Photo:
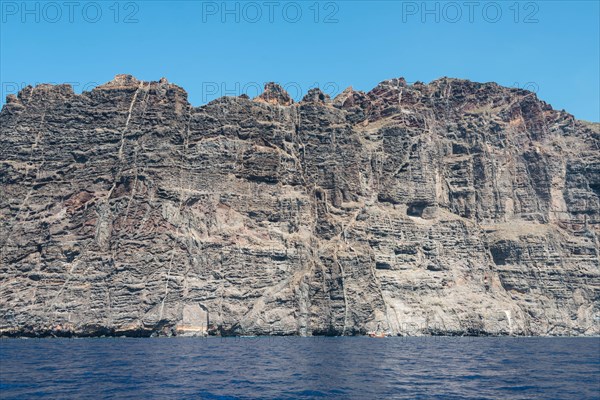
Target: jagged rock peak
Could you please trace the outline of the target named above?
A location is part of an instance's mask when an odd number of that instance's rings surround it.
[[[333,103],[335,107],[342,108],[348,108],[357,105],[359,105],[368,100],[364,91],[358,91],[354,90],[352,86],[350,86],[344,90],[333,99]]]
[[[395,79],[386,80],[381,82],[375,87],[370,91],[366,94],[371,98],[376,97],[385,97],[390,95],[394,95],[402,90],[403,88],[408,87],[406,80],[403,78],[393,78]]]
[[[32,103],[41,104],[42,102],[68,98],[75,95],[72,85],[68,84],[61,84],[57,85],[49,84],[38,84],[40,85],[33,86],[29,85],[20,90],[16,97],[13,95],[8,95],[6,99],[6,104],[13,104],[20,103],[24,105],[30,104]]]
[[[143,87],[177,87],[183,90],[183,89],[176,85],[171,84],[165,77],[161,77],[159,81],[144,81],[140,80],[133,76],[128,74],[118,74],[110,81],[95,88],[95,90],[110,90],[129,89]]]
[[[324,93],[318,88],[314,88],[309,90],[307,94],[303,97],[302,102],[311,103],[319,103],[323,104],[327,103],[331,103],[331,99],[330,96]]]
[[[127,74],[117,74],[113,80],[106,83],[97,87],[97,89],[110,89],[124,87],[129,87],[133,86],[136,87],[140,85],[140,80],[131,75]]]
[[[399,87],[403,87],[408,86],[406,81],[404,77],[400,77],[398,78],[394,78],[387,80],[385,80],[379,83],[378,86],[386,86]]]
[[[255,98],[254,97],[254,101],[267,103],[277,105],[285,106],[289,106],[294,103],[293,99],[289,95],[278,83],[270,82],[265,84],[264,88],[264,92]]]
[[[352,86],[349,86],[340,93],[335,97],[334,96],[333,103],[336,104],[341,104],[354,93],[354,90]]]
[[[125,74],[120,74],[115,76],[113,80],[108,82],[93,89],[93,92],[100,93],[110,93],[118,96],[121,92],[130,93],[140,90],[147,91],[150,96],[156,96],[160,98],[167,98],[181,105],[185,105],[188,103],[187,99],[188,95],[186,91],[180,86],[170,83],[164,76],[157,81],[146,81],[140,80],[131,75]]]

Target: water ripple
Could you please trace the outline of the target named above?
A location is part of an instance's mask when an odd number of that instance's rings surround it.
[[[82,339],[0,340],[0,398],[5,399],[37,398],[113,398],[290,399],[334,398],[338,399],[393,398],[493,399],[498,398],[529,399],[541,398],[570,399],[600,399],[600,340],[596,338],[394,338],[379,339],[359,338],[264,338]]]

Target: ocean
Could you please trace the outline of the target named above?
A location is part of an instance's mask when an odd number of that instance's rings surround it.
[[[304,399],[317,398],[352,399],[600,399],[600,338],[429,337],[417,338],[316,337],[310,338],[282,337],[232,338],[147,338],[51,339],[0,339],[0,399],[50,398],[179,399]]]

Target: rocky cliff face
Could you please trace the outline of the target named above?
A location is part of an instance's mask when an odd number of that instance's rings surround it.
[[[403,79],[386,80],[367,93],[347,89],[333,100],[314,88],[297,104],[276,84],[269,84],[257,99],[223,97],[199,108],[189,105],[185,90],[166,81],[142,82],[130,76],[117,76],[113,81],[77,96],[69,85],[29,87],[9,98],[0,115],[0,335],[140,335],[203,332],[214,334],[359,334],[376,329],[404,335],[441,334],[598,335],[600,318],[599,224],[600,220],[600,125],[578,121],[565,111],[556,111],[528,91],[447,78],[408,86]]]

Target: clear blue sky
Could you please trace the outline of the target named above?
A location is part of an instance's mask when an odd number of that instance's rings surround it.
[[[144,1],[98,2],[76,1],[72,9],[63,2],[27,2],[1,0],[0,72],[2,85],[2,104],[6,95],[27,84],[73,82],[76,91],[111,80],[116,73],[128,73],[144,80],[157,80],[163,76],[186,89],[192,104],[200,105],[218,96],[246,91],[252,96],[257,94],[257,87],[267,81],[276,81],[286,85],[293,96],[299,97],[316,83],[332,94],[352,85],[355,89],[368,90],[382,80],[403,76],[409,81],[429,81],[444,76],[463,78],[481,82],[494,81],[507,86],[518,86],[536,90],[539,97],[558,109],[565,109],[581,119],[600,121],[600,10],[598,1],[553,1],[521,2],[509,1],[476,1],[474,6],[466,6],[465,1],[428,3],[399,1],[321,1],[284,1],[228,2],[225,10],[222,1]]]

